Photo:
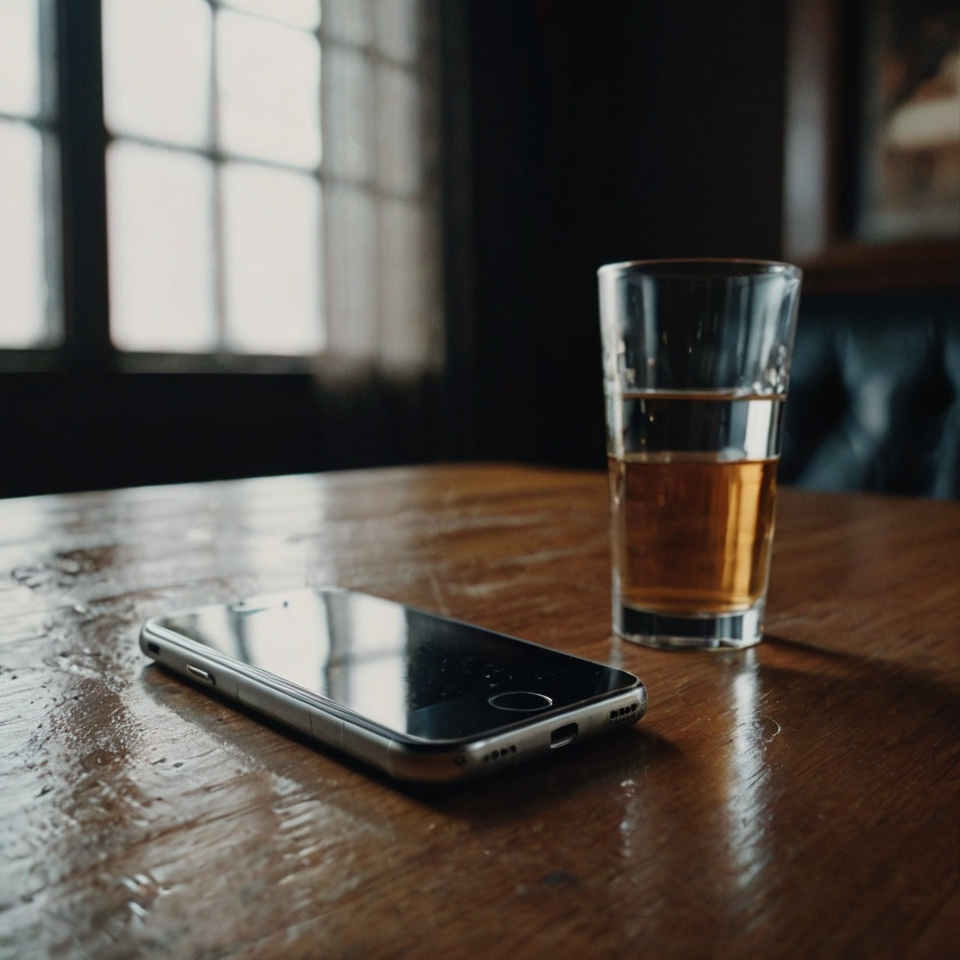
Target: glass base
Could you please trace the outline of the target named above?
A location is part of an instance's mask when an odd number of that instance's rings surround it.
[[[745,611],[730,614],[683,616],[669,616],[642,610],[614,602],[614,630],[622,639],[659,649],[679,650],[688,649],[740,649],[758,644],[762,637],[762,623],[765,604],[761,603]]]

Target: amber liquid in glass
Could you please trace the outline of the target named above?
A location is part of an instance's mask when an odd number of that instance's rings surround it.
[[[766,592],[774,527],[776,476],[783,405],[781,397],[717,393],[671,393],[639,392],[623,395],[623,452],[615,451],[608,458],[611,489],[614,572],[619,600],[625,607],[671,616],[720,615],[750,609]]]
[[[611,480],[620,490],[619,523],[614,523],[622,602],[640,609],[669,614],[727,613],[750,608],[765,591],[773,533],[777,460],[773,459],[731,461],[676,455],[670,458],[609,460]]]

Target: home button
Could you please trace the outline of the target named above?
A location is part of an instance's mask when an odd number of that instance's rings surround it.
[[[529,712],[541,710],[553,705],[552,699],[544,694],[526,691],[510,691],[497,694],[489,698],[488,702],[496,708],[510,711]]]

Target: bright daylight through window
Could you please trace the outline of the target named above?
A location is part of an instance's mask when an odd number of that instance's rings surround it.
[[[430,65],[437,41],[421,0],[101,0],[102,26],[110,340],[120,351],[137,353],[303,355],[325,352],[409,370],[436,368],[442,361],[435,91]],[[0,347],[44,345],[58,328],[50,304],[55,281],[56,192],[49,171],[55,130],[52,98],[43,92],[41,0],[3,0],[0,4],[0,164]]]
[[[0,348],[26,348],[51,346],[60,339],[60,315],[58,305],[58,173],[55,90],[50,60],[53,47],[50,12],[43,0],[1,0],[0,5]]]

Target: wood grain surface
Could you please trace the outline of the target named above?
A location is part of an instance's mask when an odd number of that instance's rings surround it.
[[[328,957],[951,957],[960,945],[960,503],[781,491],[767,639],[755,649],[736,653],[666,653],[615,642],[610,635],[606,481],[602,475],[499,465],[396,469],[0,501],[0,957]],[[486,780],[438,789],[403,787],[207,696],[147,663],[136,646],[139,625],[150,616],[261,592],[332,583],[357,588],[625,667],[645,679],[651,706],[642,724]]]

